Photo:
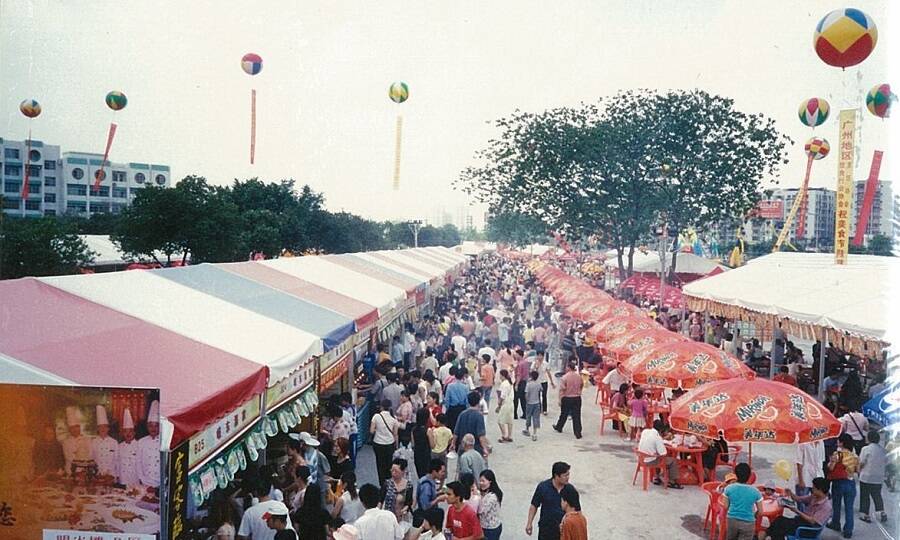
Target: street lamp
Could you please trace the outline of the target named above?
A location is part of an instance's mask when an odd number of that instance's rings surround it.
[[[419,231],[422,225],[422,220],[414,220],[407,223],[413,235],[414,239],[414,247],[418,249],[418,237]]]

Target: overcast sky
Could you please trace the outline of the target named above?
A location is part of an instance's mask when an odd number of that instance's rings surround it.
[[[803,178],[802,143],[814,133],[800,124],[795,113],[802,98],[817,96],[828,98],[835,113],[816,133],[836,144],[836,110],[855,105],[874,84],[893,81],[897,93],[899,7],[887,14],[884,1],[859,0],[852,4],[872,16],[879,28],[879,43],[867,62],[843,72],[822,63],[812,49],[813,30],[820,17],[843,4],[826,1],[698,1],[470,2],[353,2],[93,1],[1,0],[0,5],[0,104],[6,119],[0,137],[23,139],[29,126],[17,109],[21,99],[36,98],[44,111],[32,124],[34,137],[70,150],[102,152],[108,124],[113,118],[120,125],[110,159],[171,164],[175,178],[197,173],[220,185],[236,177],[293,178],[325,193],[330,209],[343,209],[376,218],[431,217],[439,205],[454,213],[468,198],[452,189],[452,181],[496,132],[486,123],[518,108],[530,111],[575,104],[632,87],[700,89],[734,98],[739,110],[768,114],[796,143],[780,184],[797,187]],[[874,148],[887,149],[889,126],[900,121],[900,111],[887,123],[864,113],[857,178],[866,176]],[[404,118],[401,190],[391,190],[395,118],[400,111]],[[258,90],[257,164],[249,165],[250,89]],[[836,163],[833,155],[814,166],[812,185],[834,188]],[[250,51],[263,56],[263,72],[252,78],[240,70],[240,57]],[[113,88],[127,93],[129,107],[113,116],[102,99]],[[399,107],[387,98],[388,85],[397,79],[409,83],[410,99]],[[892,180],[896,153],[886,154],[881,177]],[[888,59],[893,58],[895,73],[887,74]]]

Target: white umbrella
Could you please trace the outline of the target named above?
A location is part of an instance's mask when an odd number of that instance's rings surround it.
[[[488,314],[496,318],[501,320],[509,317],[509,314],[508,314],[502,310],[498,309],[495,308],[487,311]]]

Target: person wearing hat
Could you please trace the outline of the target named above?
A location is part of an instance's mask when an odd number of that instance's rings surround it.
[[[310,472],[309,481],[310,484],[314,483],[318,485],[323,496],[327,491],[327,476],[330,472],[330,464],[327,458],[318,449],[321,443],[307,432],[302,432],[298,434],[290,433],[289,437],[300,445],[294,444],[295,448],[303,458]]]
[[[150,406],[146,423],[148,435],[138,440],[138,473],[140,484],[146,487],[158,489],[160,484],[160,455],[161,451],[159,413],[159,400],[154,400]]]
[[[288,527],[289,518],[288,513],[288,509],[284,503],[273,500],[267,512],[263,514],[262,519],[266,521],[268,528],[275,531],[274,540],[297,540],[297,535],[295,531]]]
[[[251,493],[258,499],[258,503],[246,509],[242,517],[237,534],[237,540],[273,540],[282,538],[295,540],[296,536],[286,532],[280,536],[275,536],[283,530],[294,531],[293,525],[288,517],[289,511],[283,502],[271,500],[269,496],[272,487],[271,478],[265,477],[258,477],[249,481]],[[271,528],[270,522],[276,524],[281,529]],[[283,527],[281,527],[281,516],[284,516]],[[272,517],[276,518],[273,522]]]
[[[81,430],[82,416],[80,410],[76,407],[66,407],[66,415],[69,437],[63,441],[62,445],[65,462],[65,474],[72,474],[72,464],[76,461],[87,461],[91,459],[91,442],[89,438],[83,435]]]
[[[132,416],[130,410],[126,408],[124,412],[122,424],[122,433],[123,441],[118,445],[117,452],[117,467],[118,483],[127,486],[134,486],[139,484],[138,467],[138,443],[135,439],[135,428]]]
[[[359,540],[359,532],[353,525],[349,524],[344,524],[333,532],[332,536],[333,540]],[[422,538],[420,535],[420,539]]]
[[[100,475],[117,477],[118,453],[118,442],[108,435],[110,428],[106,408],[102,405],[96,405],[97,436],[91,441],[92,453],[92,458],[98,466],[98,471]]]

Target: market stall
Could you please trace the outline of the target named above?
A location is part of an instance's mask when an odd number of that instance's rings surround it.
[[[780,321],[789,334],[806,339],[831,342],[843,350],[868,358],[879,358],[883,348],[893,341],[889,335],[890,283],[891,275],[900,272],[900,258],[850,255],[846,265],[836,265],[832,254],[778,252],[751,260],[742,267],[686,285],[683,290],[688,309],[730,319],[751,321],[762,327],[773,327]]]

